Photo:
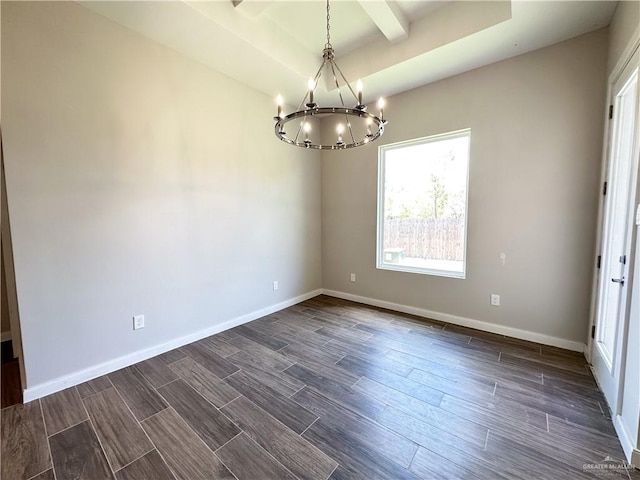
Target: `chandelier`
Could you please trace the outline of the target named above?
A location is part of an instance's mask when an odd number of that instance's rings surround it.
[[[326,42],[322,55],[323,61],[315,76],[308,80],[308,89],[295,112],[285,115],[283,109],[283,98],[279,94],[277,98],[277,114],[274,118],[275,122],[275,134],[281,140],[289,144],[310,149],[333,150],[351,148],[368,144],[382,135],[387,121],[383,117],[384,101],[382,97],[378,101],[379,116],[366,111],[368,107],[363,104],[363,83],[358,79],[355,92],[336,63],[334,51],[330,41],[330,11],[329,0],[327,0],[326,15]],[[320,106],[314,102],[314,93],[324,72],[328,79],[327,83],[335,86],[340,106]],[[317,123],[312,121],[313,117],[320,119],[331,117],[324,121],[336,126],[335,135],[322,135]],[[346,107],[340,82],[347,95],[351,94],[356,104],[352,107]]]

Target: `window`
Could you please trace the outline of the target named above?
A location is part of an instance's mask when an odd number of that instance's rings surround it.
[[[466,260],[466,224],[470,129],[379,147],[377,268],[460,278],[465,278]]]

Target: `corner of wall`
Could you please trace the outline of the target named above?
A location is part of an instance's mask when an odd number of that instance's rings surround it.
[[[29,402],[64,389],[93,379],[148,359],[166,352],[197,341],[210,336],[263,317],[321,294],[322,290],[318,289],[306,293],[258,310],[240,316],[195,333],[172,340],[168,342],[138,351],[55,379],[24,389],[23,398],[25,403]]]

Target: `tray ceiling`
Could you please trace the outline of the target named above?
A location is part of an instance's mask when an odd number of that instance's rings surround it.
[[[474,1],[335,0],[331,4],[331,39],[339,66],[352,83],[361,78],[365,85],[365,101],[369,102],[381,95],[387,96],[552,44],[608,25],[616,5],[613,1]],[[81,1],[84,6],[235,79],[271,96],[281,93],[292,104],[297,103],[304,92],[307,80],[319,67],[325,41],[326,4],[322,1],[221,0],[217,1]],[[326,86],[318,88],[317,97],[322,101],[330,89]]]

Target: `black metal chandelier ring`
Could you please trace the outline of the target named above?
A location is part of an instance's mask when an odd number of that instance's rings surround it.
[[[327,150],[331,150],[352,148],[364,145],[375,140],[383,134],[386,121],[371,113],[363,109],[340,107],[316,107],[294,112],[283,117],[273,117],[276,122],[274,130],[277,137],[289,144],[312,149]],[[347,125],[347,132],[351,132],[349,117],[353,117],[364,119],[368,125],[368,129],[366,134],[362,140],[357,140],[351,135],[346,135],[351,141],[343,141],[340,135],[337,142],[330,144],[319,144],[311,143],[306,136],[305,127],[306,119],[322,114],[344,115]],[[288,137],[284,126],[291,124],[293,120],[303,118],[301,123],[295,126],[296,133],[294,137]]]

